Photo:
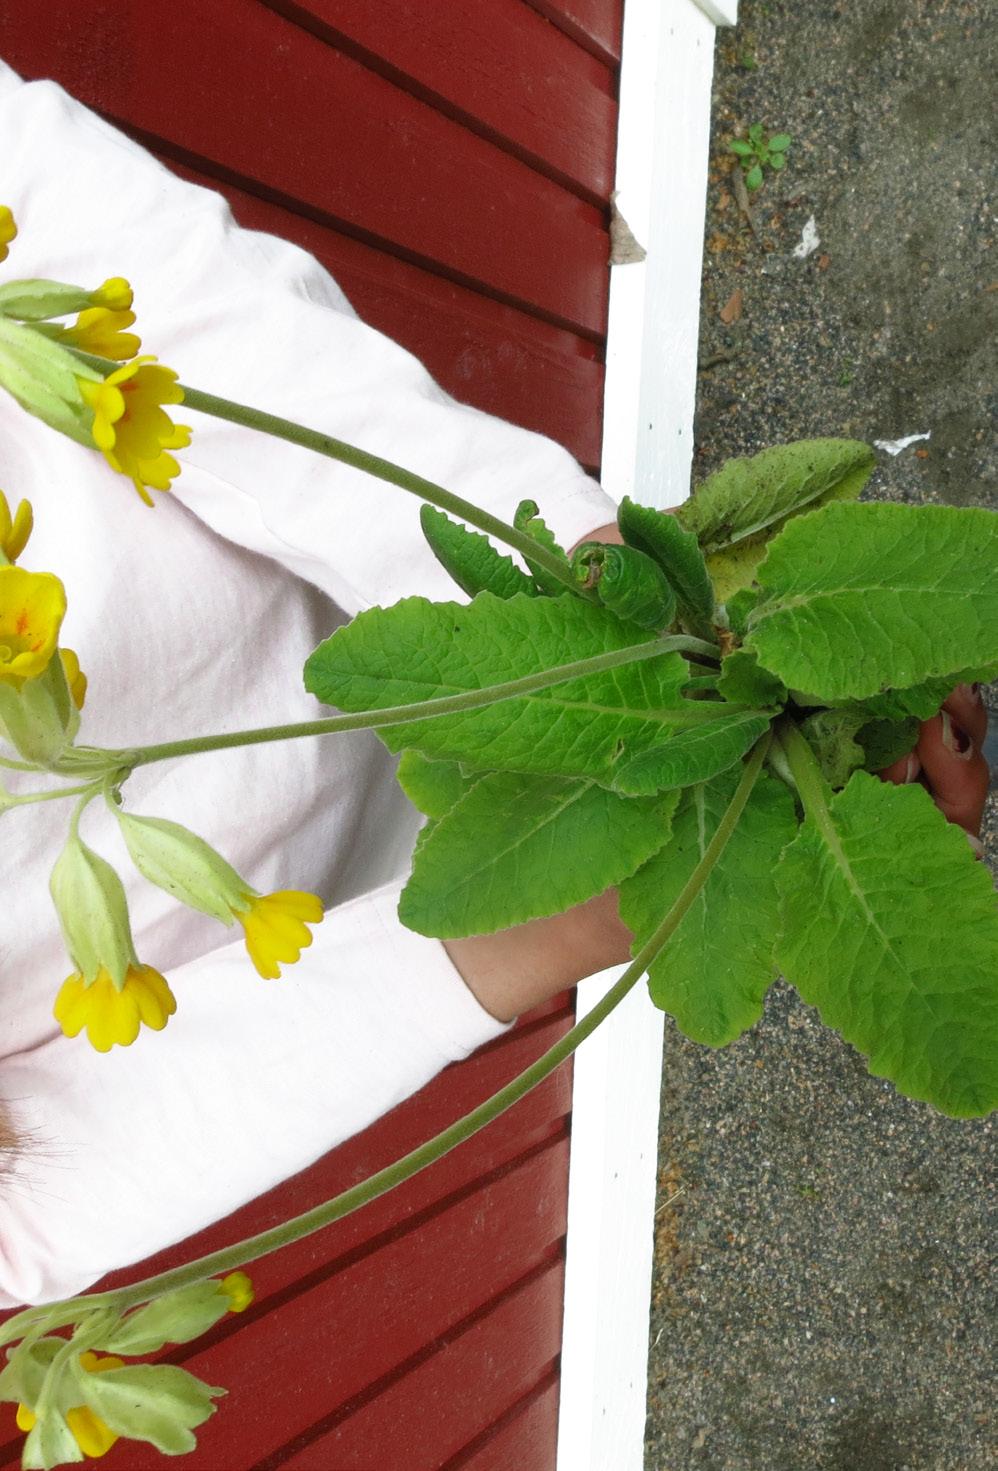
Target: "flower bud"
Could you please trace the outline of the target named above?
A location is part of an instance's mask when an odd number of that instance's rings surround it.
[[[24,499],[20,502],[15,513],[11,514],[9,503],[4,493],[0,490],[0,562],[15,563],[17,558],[24,549],[33,528],[33,514],[31,504]]]
[[[51,872],[50,888],[67,948],[77,972],[87,986],[93,983],[101,969],[105,969],[118,991],[122,990],[129,968],[138,964],[131,933],[125,891],[115,869],[73,833]]]

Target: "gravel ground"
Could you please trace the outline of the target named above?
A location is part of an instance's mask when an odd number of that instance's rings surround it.
[[[772,989],[763,1021],[737,1044],[719,1053],[689,1043],[668,1023],[664,1073],[646,1468],[657,1471],[986,1471],[998,1453],[993,1411],[995,1302],[988,1278],[995,1240],[994,1133],[987,1122],[955,1122],[896,1095],[782,983]],[[870,440],[932,434],[893,458],[884,452],[869,494],[876,499],[998,507],[994,442],[994,348],[998,295],[993,185],[998,16],[988,0],[742,0],[738,30],[718,33],[711,174],[706,222],[695,479],[728,458],[798,437],[840,435]],[[793,136],[786,169],[751,197],[752,226],[740,206],[726,144],[756,122]],[[812,215],[821,243],[805,260],[792,255]],[[993,792],[986,825],[990,860],[998,858],[998,802]]]

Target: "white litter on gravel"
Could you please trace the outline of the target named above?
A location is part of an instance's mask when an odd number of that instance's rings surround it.
[[[798,259],[805,259],[815,251],[821,243],[817,231],[815,215],[811,215],[804,226],[800,243],[794,248],[792,255]]]
[[[896,440],[873,440],[874,446],[885,451],[890,455],[895,456],[914,443],[929,440],[931,436],[931,432],[913,434]]]

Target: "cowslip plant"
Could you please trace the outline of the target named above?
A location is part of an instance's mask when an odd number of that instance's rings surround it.
[[[748,128],[745,140],[737,139],[729,142],[729,151],[736,155],[745,174],[745,184],[747,189],[754,192],[762,186],[766,167],[777,172],[782,170],[786,163],[786,154],[793,141],[790,135],[783,133],[774,134],[767,138],[762,123],[755,123]]]
[[[183,902],[246,929],[251,960],[268,977],[296,958],[320,912],[311,895],[259,895],[202,840],[169,820],[122,811],[130,773],[144,764],[251,744],[372,728],[399,758],[399,783],[426,817],[399,912],[409,928],[442,939],[485,933],[560,912],[616,886],[622,918],[635,936],[633,961],[586,1017],[513,1081],[436,1137],[330,1201],[245,1241],[129,1287],[26,1310],[0,1327],[8,1352],[0,1398],[18,1404],[26,1467],[48,1468],[100,1454],[120,1435],[183,1453],[223,1392],[170,1365],[123,1362],[193,1338],[251,1300],[239,1267],[338,1220],[416,1173],[498,1116],[558,1067],[647,974],[651,997],[697,1043],[725,1046],[752,1025],[778,972],[899,1091],[957,1118],[983,1116],[998,1104],[998,910],[988,872],[920,786],[886,786],[872,774],[910,747],[917,722],[931,715],[954,684],[998,676],[998,519],[982,510],[858,503],[874,461],[867,445],[828,438],[779,447],[725,465],[674,517],[624,499],[618,518],[623,545],[560,548],[533,500],[521,503],[510,526],[441,487],[331,436],[180,385],[169,400],[273,435],[362,469],[424,500],[420,521],[430,547],[471,601],[434,603],[418,596],[364,612],[316,648],[304,667],[307,689],[344,713],[314,721],[115,750],[76,745],[79,665],[58,648],[61,597],[11,565],[24,549],[31,513],[0,508],[0,630],[28,608],[45,628],[44,658],[8,639],[3,736],[21,757],[1,764],[69,779],[69,785],[0,798],[0,808],[78,797],[53,892],[77,972],[65,1007],[110,1045],[168,1017],[168,984],[155,1015],[120,1016],[136,959],[121,881],[78,835],[86,804],[102,796],[117,815],[138,871]],[[19,337],[82,295],[77,288],[24,282],[1,294],[0,383],[17,353],[14,394],[52,425],[107,452],[102,393],[119,367],[52,336]],[[522,567],[496,549],[496,540],[520,553]],[[280,948],[267,927],[279,917]]]

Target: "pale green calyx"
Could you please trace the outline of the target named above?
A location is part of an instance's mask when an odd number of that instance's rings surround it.
[[[46,767],[52,766],[72,741],[79,728],[80,716],[71,696],[62,660],[57,656],[52,658],[40,676],[22,681],[19,688],[11,682],[0,682],[0,738],[6,739],[24,759]]]
[[[235,914],[248,908],[247,896],[254,892],[235,870],[205,841],[180,824],[165,819],[130,815],[115,809],[124,839],[137,869],[150,882],[163,889],[181,902],[230,925]]]
[[[62,433],[82,444],[92,447],[92,411],[84,402],[79,389],[78,379],[101,382],[103,376],[66,347],[32,325],[17,321],[0,311],[0,383],[24,409]]]
[[[112,866],[72,833],[52,871],[50,888],[67,948],[77,971],[88,986],[94,981],[101,969],[106,970],[116,987],[121,991],[129,967],[138,964],[131,933],[125,891],[120,879]]]
[[[43,279],[24,279],[10,282],[0,287],[0,314],[23,321],[40,321],[83,311],[92,305],[92,294],[80,287]]]

